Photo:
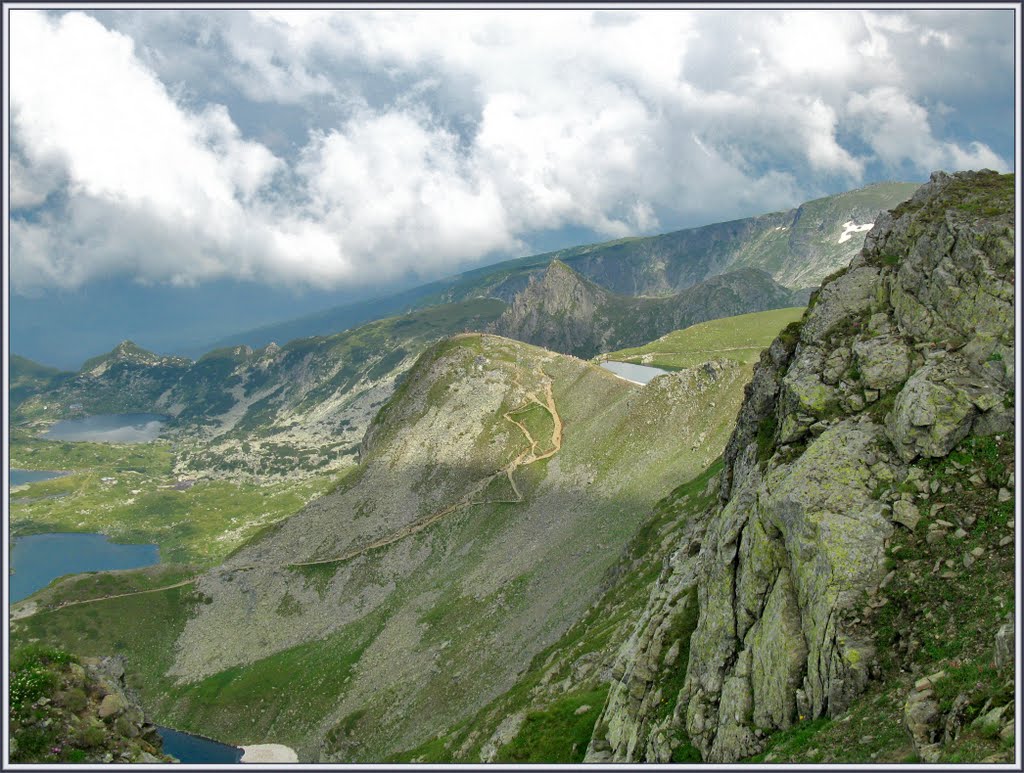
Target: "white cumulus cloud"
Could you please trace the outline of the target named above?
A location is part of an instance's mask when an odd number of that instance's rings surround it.
[[[980,137],[943,132],[964,116],[964,100],[987,98],[995,114],[1012,115],[1012,94],[986,73],[1001,72],[1013,42],[996,17],[979,12],[932,14],[917,11],[507,10],[284,10],[43,12],[11,10],[12,265],[15,287],[74,286],[94,278],[128,274],[143,281],[187,284],[225,276],[323,286],[444,274],[486,258],[522,253],[537,234],[570,227],[612,237],[722,220],[796,205],[802,200],[879,179],[980,166],[1005,169],[1011,164]]]

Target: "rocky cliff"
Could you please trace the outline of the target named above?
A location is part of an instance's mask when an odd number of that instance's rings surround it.
[[[10,761],[16,763],[162,763],[178,761],[161,753],[162,742],[156,727],[147,720],[136,698],[126,685],[124,667],[121,659],[109,657],[80,659],[58,650],[31,647],[13,653],[10,674]]]
[[[492,325],[493,332],[560,352],[586,358],[621,348],[643,344],[667,333],[699,322],[751,312],[801,305],[806,296],[779,285],[764,271],[748,268],[715,276],[677,294],[662,298],[634,297],[615,294],[586,279],[563,262],[554,259],[540,279],[531,278],[527,286],[514,296],[510,305]]]
[[[966,661],[989,681],[957,695],[955,679],[934,685],[922,678],[909,693],[903,719],[919,760],[941,760],[970,715],[998,710],[996,734],[1013,706],[1001,707],[989,686],[1007,678],[991,671],[993,637],[999,628],[1004,603],[1012,603],[1012,470],[1008,469],[1014,417],[1014,177],[993,172],[937,174],[908,201],[880,218],[868,235],[862,252],[845,271],[825,281],[802,320],[785,331],[762,356],[725,452],[718,504],[705,514],[706,529],[699,553],[678,550],[668,561],[632,638],[622,647],[614,681],[588,751],[588,761],[667,761],[691,743],[706,762],[730,762],[763,752],[768,738],[801,722],[843,716],[874,678],[906,692],[906,672],[939,682],[948,670],[961,676]],[[671,677],[682,683],[671,716],[659,718],[660,689]],[[985,606],[962,604],[958,612],[948,595],[969,597],[984,587]],[[696,604],[696,626],[679,625]],[[688,647],[684,665],[668,656]]]

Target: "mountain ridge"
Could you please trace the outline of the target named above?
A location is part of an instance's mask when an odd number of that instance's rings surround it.
[[[863,244],[863,231],[843,241],[844,222],[871,223],[879,212],[894,207],[911,195],[920,183],[882,182],[834,195],[814,199],[789,210],[673,231],[658,236],[634,237],[561,249],[480,267],[394,295],[331,309],[281,324],[241,332],[212,342],[207,349],[244,343],[257,348],[269,342],[332,333],[386,314],[405,312],[412,308],[485,296],[509,302],[528,285],[529,277],[541,274],[552,260],[561,260],[589,280],[616,294],[638,296],[670,296],[726,270],[750,267],[768,271],[776,281],[792,290],[809,289],[853,258]]]

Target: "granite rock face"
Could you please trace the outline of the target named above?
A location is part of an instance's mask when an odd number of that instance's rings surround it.
[[[814,294],[801,324],[786,330],[762,356],[725,452],[718,506],[704,515],[706,534],[698,555],[663,575],[621,665],[587,759],[668,762],[670,746],[640,742],[653,711],[641,701],[623,699],[657,653],[680,644],[660,635],[659,611],[685,587],[695,587],[700,617],[689,639],[685,678],[674,713],[663,729],[694,744],[705,762],[731,762],[761,751],[766,734],[805,719],[839,715],[865,687],[872,674],[874,650],[870,628],[857,624],[856,611],[884,579],[884,551],[895,523],[913,529],[917,514],[877,499],[882,485],[907,477],[907,465],[920,457],[944,457],[964,436],[1000,433],[1013,427],[1014,349],[1014,234],[1012,177],[985,171],[950,175],[939,172],[908,201],[878,219],[857,259]],[[923,689],[908,702],[907,725],[922,750],[935,742],[937,730],[929,725],[930,697]]]

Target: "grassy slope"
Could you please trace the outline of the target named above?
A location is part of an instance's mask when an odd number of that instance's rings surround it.
[[[149,708],[149,702],[163,691],[171,688],[171,682],[163,675],[173,662],[175,635],[182,629],[194,606],[202,601],[190,585],[169,590],[40,612],[12,623],[11,634],[12,647],[36,640],[55,645],[60,641],[78,656],[124,655],[127,662],[126,676],[129,686],[143,691],[144,704]]]
[[[61,604],[87,602],[110,597],[150,591],[158,592],[170,586],[185,582],[196,576],[198,569],[191,565],[162,563],[144,568],[81,573],[58,578],[32,596],[31,603],[39,610],[57,609]]]
[[[714,496],[706,491],[709,481],[722,469],[719,461],[660,500],[614,566],[604,575],[602,597],[553,644],[536,655],[515,685],[467,720],[458,724],[431,741],[388,757],[386,762],[465,763],[479,762],[481,749],[504,719],[522,711],[525,715],[525,723],[509,741],[498,748],[494,762],[580,763],[608,687],[600,672],[573,679],[574,663],[596,656],[606,666],[635,626],[677,532],[711,505]],[[592,705],[592,710],[576,716],[575,710],[584,704]],[[564,694],[559,686],[569,679],[568,689]],[[685,669],[680,669],[679,679],[685,678]]]
[[[781,330],[789,324],[800,319],[804,310],[801,306],[724,318],[702,323],[670,333],[642,347],[623,349],[600,356],[601,361],[617,361],[641,364],[672,370],[694,366],[713,358],[731,359],[748,366],[756,363],[761,351],[772,342]]]

